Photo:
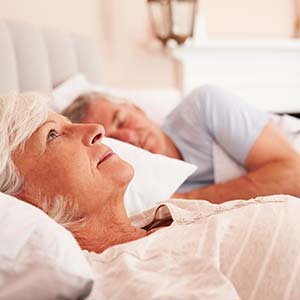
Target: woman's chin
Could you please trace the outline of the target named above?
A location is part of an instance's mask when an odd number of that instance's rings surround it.
[[[115,174],[117,178],[116,179],[119,183],[120,184],[124,184],[128,185],[131,180],[133,179],[134,175],[134,169],[130,164],[125,161],[122,160],[122,164],[118,169]]]
[[[128,183],[132,180],[134,176],[134,172],[135,172],[133,167],[129,164],[127,164],[128,166],[127,165],[127,170],[126,174],[127,173],[126,175],[128,176]]]

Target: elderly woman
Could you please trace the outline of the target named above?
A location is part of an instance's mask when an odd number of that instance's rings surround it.
[[[1,192],[12,194],[32,204],[42,208],[47,205],[47,210],[55,211],[60,204],[61,198],[68,199],[71,212],[65,212],[72,215],[72,222],[84,218],[85,222],[77,236],[82,248],[99,252],[115,244],[125,242],[143,237],[148,233],[144,230],[135,228],[131,225],[124,208],[123,197],[128,184],[133,176],[133,169],[129,164],[122,160],[110,149],[101,143],[104,133],[103,127],[98,124],[83,125],[79,124],[73,124],[64,117],[47,110],[47,97],[32,95],[11,95],[1,98],[1,167],[0,188]],[[112,235],[112,239],[104,238]]]
[[[300,201],[296,198],[285,196],[275,196],[244,201],[233,201],[218,205],[203,201],[170,200],[130,220],[126,214],[123,202],[124,192],[133,175],[133,168],[100,142],[105,134],[103,127],[97,124],[73,124],[63,117],[48,110],[45,96],[33,94],[11,94],[0,98],[1,157],[0,162],[0,191],[10,194],[41,208],[72,232],[82,248],[91,251],[87,254],[98,279],[94,295],[96,299],[212,299],[300,299],[300,223],[299,219]]]

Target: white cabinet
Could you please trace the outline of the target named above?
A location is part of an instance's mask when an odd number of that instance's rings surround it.
[[[236,93],[257,107],[263,109],[275,112],[300,112],[300,40],[256,41],[244,41],[240,40],[232,41],[225,40],[223,41],[205,40],[197,46],[188,46],[171,50],[173,56],[181,62],[181,75],[180,75],[183,92],[186,93],[198,86],[204,84],[213,84],[222,86]]]

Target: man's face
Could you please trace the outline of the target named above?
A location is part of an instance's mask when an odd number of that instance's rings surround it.
[[[24,179],[25,187],[20,197],[37,206],[39,206],[37,194],[42,193],[41,196],[51,199],[59,195],[68,197],[76,200],[81,213],[85,215],[91,215],[105,205],[110,201],[114,200],[116,195],[124,193],[128,184],[133,176],[133,169],[129,164],[122,160],[109,148],[103,144],[101,142],[105,132],[102,126],[98,124],[73,124],[60,115],[50,112],[47,121],[38,128],[34,133],[26,142],[24,148],[16,151],[13,156],[13,160],[18,170]]]
[[[82,120],[83,123],[98,123],[103,125],[106,132],[106,136],[114,138],[126,142],[154,153],[165,154],[166,152],[166,145],[164,135],[160,128],[153,121],[148,118],[144,112],[135,106],[127,103],[118,104],[103,100],[97,100],[89,104],[85,112],[85,116]]]

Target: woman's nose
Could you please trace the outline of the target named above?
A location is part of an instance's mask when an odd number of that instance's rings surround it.
[[[84,126],[85,131],[83,137],[83,141],[85,145],[90,146],[97,143],[101,143],[102,140],[105,135],[105,130],[103,126],[99,124],[83,124],[80,126]]]

